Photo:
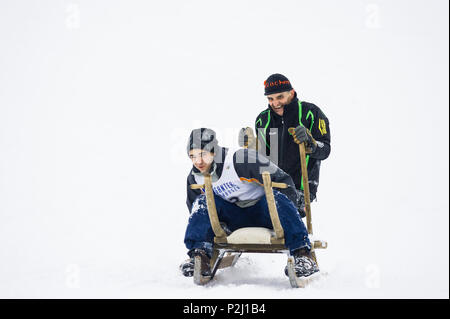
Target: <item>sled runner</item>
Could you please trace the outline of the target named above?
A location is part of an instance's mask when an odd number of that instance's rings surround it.
[[[271,182],[270,172],[262,172],[263,183],[273,229],[258,227],[247,227],[238,229],[228,235],[221,225],[218,216],[214,199],[211,176],[206,174],[204,180],[205,185],[194,184],[190,187],[194,189],[204,189],[206,197],[208,212],[210,221],[214,234],[213,254],[210,260],[210,272],[205,273],[205,266],[201,256],[194,256],[194,283],[200,285],[204,285],[213,279],[218,269],[234,266],[238,259],[242,253],[284,253],[288,254],[287,271],[290,283],[293,288],[305,287],[310,281],[317,277],[318,273],[307,277],[297,277],[294,268],[293,257],[289,255],[289,251],[285,245],[284,232],[280,222],[273,192],[273,187],[278,188],[286,188],[287,184]],[[299,146],[305,198],[306,222],[308,233],[311,237],[313,233],[312,231],[311,214],[308,179],[306,168],[305,153],[305,146],[303,142]],[[311,240],[311,254],[314,260],[317,264],[315,249],[322,249],[327,248],[327,242],[319,240]],[[251,144],[253,134],[249,128],[251,135],[248,140]],[[243,147],[248,147],[248,143]]]

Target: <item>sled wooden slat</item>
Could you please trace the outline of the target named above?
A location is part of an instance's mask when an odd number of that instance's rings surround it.
[[[244,252],[249,253],[253,252],[262,253],[275,253],[280,252],[278,253],[286,252],[287,250],[286,246],[283,244],[221,244],[219,243],[215,245],[218,249],[222,249],[222,248],[226,250],[238,252]]]
[[[308,234],[312,235],[313,233],[311,216],[310,195],[308,177],[307,167],[306,164],[306,160],[304,160],[306,157],[305,145],[306,144],[303,143],[299,144],[299,149],[301,156],[301,168],[303,181],[304,193],[305,204],[306,214],[306,219]]]
[[[217,267],[217,269],[222,269],[233,266],[236,262],[238,258],[239,258],[241,254],[240,253],[236,254],[229,253],[229,255],[223,257]]]
[[[285,189],[286,188],[289,186],[285,183],[282,183],[272,182],[272,187]]]
[[[319,240],[315,240],[313,243],[313,248],[316,249],[326,249],[328,247],[328,243],[325,241]]]
[[[272,243],[275,244],[279,244],[284,243],[284,231],[281,225],[278,214],[276,206],[272,188],[272,184],[269,172],[265,171],[262,174],[264,185],[264,189],[268,205],[270,217],[272,222],[273,228],[275,232],[275,237]]]
[[[202,273],[201,264],[202,266],[201,257],[199,256],[195,256],[194,259],[194,283],[198,285],[204,285],[208,283],[212,278],[212,276],[203,276]]]
[[[307,226],[308,234],[312,235],[313,233],[311,217],[310,194],[309,188],[308,175],[306,163],[306,154],[305,143],[299,143],[300,162],[302,175],[302,179],[304,191],[306,222]],[[295,128],[292,127],[288,129],[290,134],[294,136],[295,132]],[[294,141],[297,143],[299,142],[294,137]]]
[[[221,226],[218,217],[212,187],[212,180],[211,175],[207,174],[204,176],[205,184],[205,189],[207,204],[207,208],[210,221],[213,231],[216,237],[215,240],[217,242],[226,242],[226,237],[227,237],[226,233]]]

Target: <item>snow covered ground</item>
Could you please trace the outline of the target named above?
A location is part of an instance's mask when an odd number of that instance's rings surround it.
[[[157,1],[10,1],[0,3],[0,298],[449,298],[448,93],[448,2],[444,0],[348,1]],[[204,288],[179,275],[178,265],[186,258],[183,237],[188,215],[185,203],[185,179],[191,164],[185,154],[185,143],[191,129],[202,126],[215,128],[221,145],[237,147],[237,132],[241,126],[252,126],[256,115],[266,107],[262,82],[271,73],[283,73],[291,80],[301,99],[319,105],[331,121],[332,154],[322,165],[318,200],[312,207],[315,236],[327,240],[330,248],[318,252],[320,267],[327,275],[306,289],[291,289],[283,271],[287,256],[244,254],[235,267],[218,272],[216,280]]]

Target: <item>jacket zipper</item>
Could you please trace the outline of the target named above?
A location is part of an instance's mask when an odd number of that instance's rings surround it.
[[[279,150],[280,158],[280,163],[279,167],[284,167],[284,152],[283,148],[284,144],[284,117],[281,118],[282,123],[281,130],[282,130],[281,135],[280,152]]]

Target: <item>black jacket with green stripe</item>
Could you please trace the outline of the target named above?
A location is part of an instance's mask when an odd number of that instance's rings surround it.
[[[297,188],[303,190],[303,186],[300,161],[299,148],[288,131],[288,128],[301,125],[309,129],[314,139],[319,143],[314,153],[307,155],[306,159],[307,163],[309,186],[312,200],[315,198],[319,182],[319,175],[321,160],[325,159],[329,156],[331,148],[330,143],[330,133],[329,122],[327,118],[320,108],[314,104],[298,100],[296,94],[291,103],[284,107],[283,116],[279,116],[269,107],[258,115],[255,124],[255,131],[258,137],[258,148],[259,152],[266,156],[279,167],[291,176]]]

